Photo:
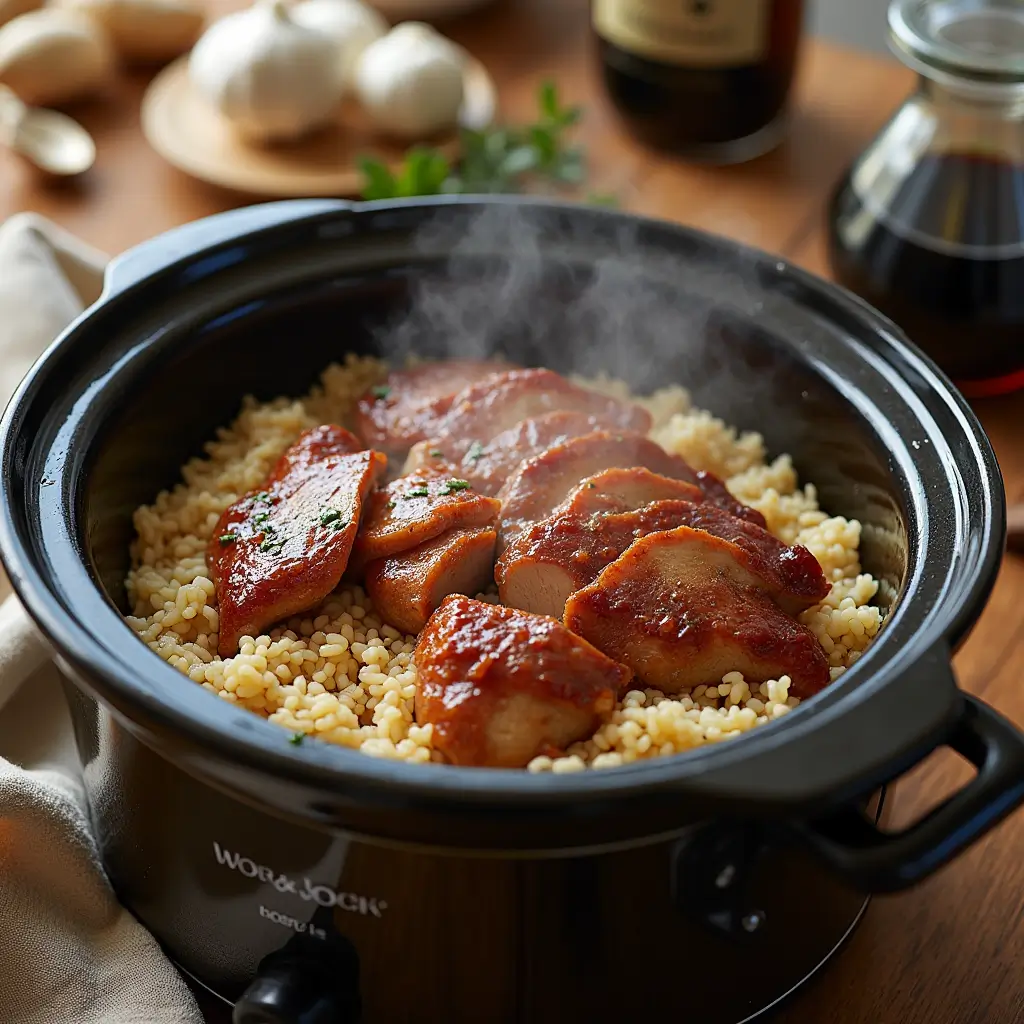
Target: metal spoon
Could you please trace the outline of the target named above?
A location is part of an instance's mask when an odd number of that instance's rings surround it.
[[[0,143],[9,147],[49,174],[62,177],[80,174],[89,169],[95,161],[96,149],[94,141],[85,128],[68,116],[52,110],[28,107],[8,88],[0,86]]]

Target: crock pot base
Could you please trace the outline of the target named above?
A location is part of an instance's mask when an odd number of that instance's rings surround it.
[[[834,959],[843,951],[867,912],[871,899],[865,898],[855,917],[839,941],[809,973],[791,988],[777,997],[770,1003],[737,1021],[728,1022],[728,1024],[750,1024],[755,1021],[766,1020],[797,996],[812,982],[818,979]],[[194,986],[202,989],[226,1008],[234,1007],[234,1000],[228,998],[213,989],[172,957],[172,961],[180,972],[190,980]],[[667,1012],[677,1011],[680,1007],[676,1003],[673,1007],[667,1008]]]
[[[226,796],[151,751],[78,691],[68,686],[90,804],[106,867],[121,900],[150,929],[179,968],[230,1004],[239,1000],[256,978],[274,974],[296,998],[331,986],[331,999],[359,994],[363,1024],[385,1024],[410,1018],[454,1024],[565,1024],[577,1021],[663,1019],[681,1013],[704,1024],[737,1024],[755,1017],[797,989],[839,948],[865,910],[864,896],[847,889],[778,827],[712,820],[647,844],[578,856],[512,859],[498,855],[469,857],[348,839],[299,825]]]

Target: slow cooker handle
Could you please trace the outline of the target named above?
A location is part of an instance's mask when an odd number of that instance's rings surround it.
[[[978,774],[963,788],[907,829],[894,833],[882,832],[855,808],[844,809],[825,818],[796,825],[805,840],[842,877],[861,890],[871,892],[893,892],[908,888],[945,865],[997,824],[1024,800],[1024,736],[1006,719],[974,696],[963,694],[963,713],[945,744],[976,766]]]
[[[113,259],[107,266],[101,304],[140,281],[202,250],[221,245],[256,231],[326,213],[351,210],[354,204],[342,200],[326,199],[289,200],[253,205],[200,219],[170,230],[130,249]]]

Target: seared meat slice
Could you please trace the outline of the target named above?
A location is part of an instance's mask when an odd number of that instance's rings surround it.
[[[696,472],[697,485],[684,483],[640,467],[616,468],[606,470],[582,481],[569,495],[559,509],[579,512],[618,511],[623,512],[638,509],[654,501],[679,499],[696,502],[709,502],[737,517],[763,528],[767,526],[761,513],[742,504],[732,496],[720,479],[705,471]]]
[[[761,579],[764,590],[787,612],[795,615],[826,597],[831,588],[814,556],[803,546],[788,547],[770,533],[715,506],[679,500],[654,502],[635,511],[609,514],[560,511],[524,531],[503,553],[495,572],[502,601],[514,607],[562,618],[565,603],[572,593],[592,583],[599,573],[638,539],[649,534],[682,526],[703,530],[736,545],[743,565]]]
[[[449,466],[436,469],[426,469],[398,478],[370,496],[351,560],[354,573],[371,561],[409,550],[454,528],[464,529],[494,525],[500,509],[497,499],[477,493],[467,482],[454,475]]]
[[[557,411],[574,412],[593,417],[608,428],[646,433],[651,427],[651,417],[643,408],[634,403],[605,396],[573,384],[558,374],[546,369],[516,370],[472,384],[457,395],[434,437],[448,460],[458,465],[476,442],[482,445],[524,420]]]
[[[362,443],[342,427],[324,425],[306,432],[279,460],[263,491],[250,494],[229,507],[220,518],[207,550],[207,561],[216,585],[219,607],[219,652],[224,658],[236,654],[241,636],[256,636],[269,625],[316,606],[339,584],[348,562],[366,496],[386,469],[387,457],[375,451],[361,451]]]
[[[597,417],[582,412],[558,411],[522,421],[484,444],[475,441],[465,452],[458,467],[458,475],[472,482],[477,490],[485,494],[495,494],[521,462],[553,446],[605,427]],[[449,449],[455,452],[461,450],[461,444],[450,445],[445,439],[419,442],[410,452],[405,467],[406,472],[448,460]]]
[[[669,454],[656,443],[639,434],[598,431],[556,446],[525,462],[508,479],[498,495],[502,502],[499,530],[499,554],[526,528],[549,515],[561,504],[580,481],[608,468],[646,467],[661,475],[696,484],[696,473],[683,459]]]
[[[369,563],[365,571],[365,587],[378,613],[384,621],[408,634],[417,634],[422,630],[428,619],[444,598],[452,594],[475,595],[492,583],[496,534],[493,528],[484,527],[470,530],[453,529],[408,551]]]
[[[685,502],[657,502],[631,515],[609,516],[611,520],[634,521],[653,525],[674,515],[678,517],[676,525],[706,532],[736,548],[731,554],[735,561],[760,580],[759,585],[785,613],[796,615],[824,599],[832,589],[814,555],[802,545],[788,546],[766,530],[748,521],[739,518],[710,503],[695,505]],[[644,532],[656,532],[649,528]]]
[[[644,683],[670,693],[702,684],[718,684],[726,673],[739,670],[752,684],[789,675],[794,696],[807,697],[829,684],[828,658],[812,632],[781,611],[766,591],[765,581],[745,564],[744,553],[737,545],[686,526],[645,536],[603,570],[594,583],[570,596],[565,608],[565,624],[609,655],[632,667]]]
[[[633,675],[626,667],[611,660],[555,620],[453,595],[441,603],[420,635],[415,655],[420,681],[414,709],[418,724],[433,723],[433,745],[453,764],[521,768],[541,752],[553,748],[561,749],[590,735],[613,710],[618,695]]]
[[[704,492],[696,485],[661,475],[643,467],[606,469],[582,480],[555,511],[582,514],[591,513],[626,512],[639,509],[656,501],[671,500],[682,500],[699,503],[705,500]]]
[[[668,530],[680,525],[687,510],[700,507],[688,502],[669,501],[652,504],[639,512],[613,514],[561,511],[528,527],[505,549],[494,570],[500,598],[508,606],[561,619],[568,599],[572,593],[592,583],[603,569],[617,558],[638,538],[652,532]]]
[[[607,469],[647,468],[655,476],[666,477],[699,487],[704,500],[725,509],[732,514],[762,527],[766,524],[760,513],[739,503],[713,474],[695,471],[681,457],[670,454],[650,439],[636,434],[598,431],[554,447],[522,463],[497,495],[502,501],[498,549],[500,555],[523,529],[547,516],[568,500],[568,494],[577,490],[577,484]],[[584,506],[587,500],[574,496],[578,508]],[[633,492],[639,492],[639,483]]]
[[[435,433],[438,425],[450,408],[454,397],[463,388],[486,377],[506,371],[510,365],[502,360],[472,360],[468,359],[426,363],[402,370],[392,370],[384,383],[358,401],[355,417],[356,430],[368,446],[379,448],[393,455],[404,454],[415,443]]]

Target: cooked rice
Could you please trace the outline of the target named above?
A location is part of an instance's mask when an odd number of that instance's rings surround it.
[[[432,748],[431,725],[417,726],[412,715],[418,675],[412,658],[415,640],[379,620],[361,587],[343,585],[315,611],[291,619],[261,637],[243,639],[238,655],[224,660],[216,654],[218,622],[215,588],[206,570],[204,550],[222,511],[243,494],[260,486],[278,457],[304,429],[325,422],[347,423],[356,399],[387,373],[383,362],[349,355],[345,365],[327,368],[318,387],[303,400],[246,401],[238,418],[206,446],[206,457],[191,460],[182,470],[183,482],[134,514],[136,532],[126,589],[133,612],[127,622],[154,652],[214,695],[255,712],[286,729],[378,756],[415,762],[442,759]],[[686,390],[674,385],[641,400],[655,418],[652,435],[665,449],[725,478],[732,493],[764,514],[770,530],[787,543],[802,543],[814,553],[833,586],[829,597],[800,617],[828,651],[833,681],[859,658],[882,625],[882,612],[871,604],[878,584],[861,570],[859,559],[860,523],[822,512],[813,485],[800,486],[788,455],[768,463],[760,435],[738,432],[704,410],[693,408]],[[751,687],[734,671],[719,683],[669,697],[655,690],[627,692],[612,717],[589,740],[573,745],[562,758],[535,757],[528,769],[561,773],[614,766],[727,740],[787,714],[800,701],[788,695],[789,677]],[[629,395],[624,383],[601,378],[588,384],[604,392]]]

